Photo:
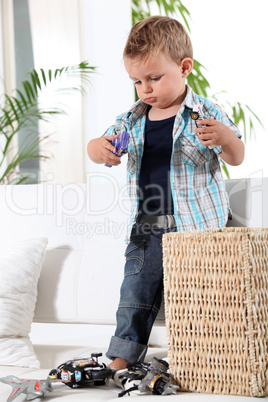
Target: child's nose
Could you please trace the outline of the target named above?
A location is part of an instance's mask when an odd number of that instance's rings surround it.
[[[148,93],[152,92],[152,88],[150,84],[148,83],[144,83],[144,88],[143,86],[144,93]]]

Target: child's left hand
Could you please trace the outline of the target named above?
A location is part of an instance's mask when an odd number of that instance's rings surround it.
[[[199,133],[198,138],[201,144],[205,146],[223,146],[228,144],[233,134],[234,134],[231,129],[222,123],[216,120],[212,119],[204,119],[199,121],[198,119],[197,124],[201,126],[195,129],[196,133]]]

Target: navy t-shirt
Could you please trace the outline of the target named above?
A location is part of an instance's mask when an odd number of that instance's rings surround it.
[[[173,214],[173,203],[170,185],[170,165],[173,140],[172,135],[175,116],[163,120],[155,121],[150,121],[147,113],[145,129],[145,135],[144,152],[142,158],[141,169],[139,181],[139,213],[149,215],[158,215]]]

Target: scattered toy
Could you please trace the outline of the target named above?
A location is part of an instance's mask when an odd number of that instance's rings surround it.
[[[36,398],[42,397],[46,392],[51,392],[53,391],[51,379],[49,376],[46,380],[37,380],[21,379],[15,376],[10,375],[0,379],[0,381],[9,385],[13,388],[11,393],[6,402],[11,402],[21,394],[23,393],[27,395],[26,400],[32,400]]]
[[[49,374],[49,377],[53,379],[60,379],[63,383],[72,388],[77,388],[82,386],[86,386],[90,384],[99,385],[104,385],[109,377],[110,378],[112,374],[112,370],[103,363],[101,365],[98,361],[98,357],[102,356],[102,353],[92,353],[90,358],[79,358],[67,361],[58,366],[56,369],[52,369]]]
[[[104,364],[98,362],[98,357],[102,356],[102,353],[92,353],[90,358],[78,358],[64,362],[56,368],[51,370],[46,380],[37,380],[21,379],[12,375],[0,378],[0,381],[9,385],[14,388],[6,402],[11,402],[21,394],[26,394],[27,401],[42,397],[47,392],[53,392],[52,382],[60,382],[72,388],[77,388],[90,385],[104,385],[109,378],[113,378],[114,382],[124,390],[118,394],[119,398],[133,391],[136,391],[141,394],[152,393],[156,395],[164,395],[177,394],[179,387],[175,385],[171,384],[170,374],[168,372],[169,365],[166,361],[153,357],[151,361],[147,363],[143,362],[128,364],[127,368],[123,370],[113,370]]]
[[[127,367],[127,370],[121,370],[121,373],[115,373],[114,378],[115,378],[117,374],[117,382],[121,380],[121,386],[125,389],[117,396],[121,397],[133,391],[137,391],[142,394],[145,393],[152,393],[155,395],[168,395],[175,394],[179,391],[179,387],[175,385],[171,384],[171,380],[170,375],[168,372],[169,365],[166,361],[153,357],[151,361],[147,363],[142,362],[142,363],[129,364]]]

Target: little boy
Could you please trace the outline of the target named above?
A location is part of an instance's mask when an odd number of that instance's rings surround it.
[[[244,157],[244,146],[238,129],[219,106],[200,96],[196,95],[185,82],[193,67],[193,54],[191,42],[185,29],[177,20],[166,17],[153,16],[139,22],[133,26],[126,43],[123,56],[125,67],[136,88],[139,99],[130,110],[117,118],[114,125],[107,130],[104,136],[90,141],[88,145],[88,155],[95,163],[105,163],[115,166],[120,165],[120,157],[114,154],[115,149],[110,142],[125,130],[130,134],[127,171],[129,196],[132,204],[132,229],[129,243],[126,250],[126,262],[117,315],[117,326],[115,334],[111,340],[107,355],[112,361],[110,367],[117,369],[125,368],[128,362],[142,361],[146,354],[150,332],[160,306],[163,286],[162,247],[161,240],[164,232],[190,230],[214,227],[224,227],[228,221],[229,204],[220,167],[220,158],[230,165],[240,165]],[[193,111],[199,111],[203,119],[195,121]]]

